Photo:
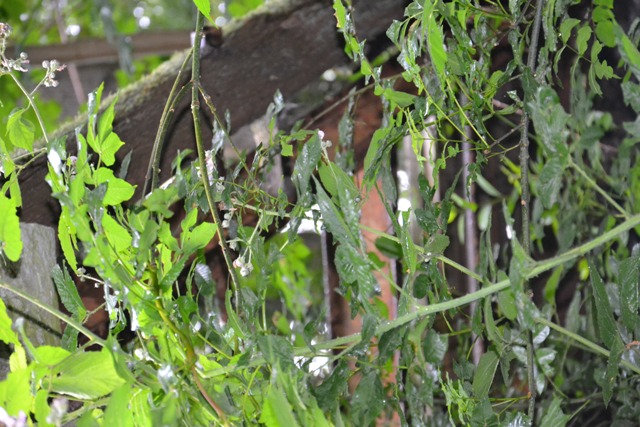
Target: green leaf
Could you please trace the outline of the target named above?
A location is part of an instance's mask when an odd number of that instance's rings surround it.
[[[333,4],[333,8],[335,12],[334,14],[336,18],[337,22],[337,28],[344,29],[346,24],[347,19],[346,10],[341,0],[334,0]]]
[[[67,272],[66,268],[62,270],[59,265],[56,265],[53,270],[52,275],[60,300],[65,308],[77,318],[83,320],[86,314],[86,309],[80,297],[75,283]]]
[[[280,336],[268,335],[259,337],[257,341],[258,348],[267,362],[272,366],[278,368],[282,371],[287,371],[295,368],[293,361],[293,348],[290,342]]]
[[[298,197],[301,198],[307,193],[310,179],[321,157],[321,152],[322,148],[320,139],[316,132],[304,145],[296,161],[292,179],[298,190]]]
[[[636,256],[632,256],[624,260],[620,263],[620,279],[619,283],[620,289],[620,305],[623,323],[630,331],[634,331],[638,325],[639,320],[638,316],[639,304],[640,268],[640,257]]]
[[[438,366],[442,361],[447,350],[448,344],[447,336],[437,333],[435,330],[431,329],[427,333],[422,344],[422,348],[426,362],[431,363]]]
[[[570,37],[572,29],[580,22],[578,19],[572,18],[565,18],[561,23],[559,29],[562,42],[566,44]]]
[[[567,124],[570,116],[566,113],[560,102],[557,94],[554,89],[548,86],[541,86],[535,91],[534,98],[527,106],[531,112],[531,117],[537,134],[541,139],[547,155],[551,157],[559,155],[565,156],[568,152],[566,144],[566,140],[569,134]]]
[[[377,417],[380,413],[382,408],[385,407],[385,397],[383,388],[379,376],[375,370],[367,370],[360,380],[351,400],[351,404],[352,416],[354,420],[358,420],[358,424],[364,426],[370,425]]]
[[[490,350],[481,356],[481,357],[475,372],[473,380],[473,387],[474,397],[478,399],[482,399],[488,396],[488,393],[493,382],[499,362],[499,357],[494,351]]]
[[[432,11],[433,6],[424,9],[423,25],[426,25],[427,35],[427,41],[429,50],[430,58],[433,63],[438,76],[442,86],[446,78],[445,69],[447,61],[447,56],[444,45],[444,39],[442,25],[438,24]]]
[[[592,31],[591,26],[585,25],[578,29],[576,39],[576,46],[578,50],[579,55],[584,55],[588,46],[588,43],[591,37]]]
[[[450,241],[448,236],[441,234],[432,234],[428,239],[424,247],[424,251],[427,256],[430,257],[443,254],[445,249],[449,246]]]
[[[316,186],[316,198],[324,223],[332,235],[340,242],[349,244],[356,246],[358,242],[355,237],[350,234],[349,228],[345,222],[339,210],[315,178]]]
[[[294,427],[299,425],[293,413],[292,407],[287,400],[286,396],[282,390],[278,387],[272,386],[267,393],[266,399],[264,401],[260,418],[260,422],[264,423],[268,427],[276,427],[289,426]]]
[[[603,399],[606,407],[613,396],[614,389],[617,387],[616,380],[618,375],[621,358],[625,350],[625,346],[622,340],[619,336],[616,336],[611,347],[604,380],[603,389]]]
[[[128,406],[132,397],[131,393],[133,390],[131,384],[124,384],[113,392],[110,398],[104,413],[104,425],[116,427],[126,427],[134,425],[131,408]]]
[[[619,334],[607,293],[602,279],[597,269],[592,260],[589,260],[589,267],[592,287],[595,301],[596,315],[596,322],[600,337],[609,350],[614,345],[615,337],[619,338]]]
[[[21,117],[29,108],[25,108],[23,109],[14,109],[8,116],[6,128],[6,134],[11,144],[16,147],[24,149],[28,151],[32,151],[35,138],[35,132],[34,125],[28,120]]]
[[[557,396],[554,396],[552,401],[548,408],[543,412],[544,414],[540,422],[540,427],[563,427],[567,425],[571,418],[571,415],[565,415],[561,408],[562,399]]]
[[[8,259],[16,263],[20,258],[23,246],[21,238],[21,233],[19,219],[16,212],[16,207],[14,201],[6,197],[4,194],[0,193],[0,247]]]
[[[193,0],[194,3],[198,9],[201,14],[213,25],[215,25],[215,23],[212,19],[211,14],[211,5],[210,0]]]
[[[217,230],[217,225],[213,223],[203,222],[197,226],[191,231],[186,234],[186,238],[184,238],[183,251],[187,256],[197,250],[205,248],[213,238]]]
[[[562,180],[565,168],[564,162],[557,156],[550,159],[544,166],[541,171],[539,177],[540,181],[539,196],[543,205],[546,209],[550,209],[556,202],[562,185]]]
[[[0,340],[7,344],[11,344],[20,345],[20,342],[16,333],[12,329],[12,320],[8,315],[6,306],[2,298],[0,298]]]
[[[64,394],[80,399],[95,399],[109,394],[125,383],[125,382],[116,372],[111,354],[108,350],[104,349],[99,352],[76,352],[54,368],[48,385],[53,392]]]
[[[401,108],[405,108],[409,106],[413,105],[415,97],[417,96],[404,92],[397,91],[390,88],[385,88],[382,94],[384,97],[393,103],[398,105]]]
[[[102,218],[102,224],[106,238],[118,254],[131,249],[132,241],[132,237],[127,230],[109,215],[105,213]]]
[[[113,206],[118,205],[130,199],[133,195],[135,191],[135,187],[122,179],[115,177],[113,171],[107,168],[99,168],[95,173],[96,186],[105,183],[107,184],[107,189],[101,204],[105,206]]]

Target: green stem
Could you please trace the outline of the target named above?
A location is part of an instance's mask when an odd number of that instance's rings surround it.
[[[28,100],[30,105],[32,108],[35,114],[43,135],[44,140],[48,144],[49,142],[46,130],[41,116],[39,110],[35,104],[32,96],[20,82],[13,74],[14,73],[9,73],[9,76],[13,79],[15,83],[23,93]]]
[[[162,152],[162,148],[169,125],[178,104],[182,99],[189,85],[183,85],[177,93],[176,92],[181,80],[182,75],[190,61],[193,51],[193,47],[185,58],[179,70],[164,108],[156,135],[147,172],[145,179],[142,196],[144,197],[149,191],[153,191],[158,185],[158,179],[160,171],[160,160]],[[151,181],[151,188],[148,187]]]
[[[607,194],[607,192],[603,189],[581,168],[569,157],[569,165],[575,169],[587,182],[593,189],[597,192],[608,202],[617,210],[618,210],[625,219],[629,219],[629,213]]]
[[[594,353],[599,354],[607,358],[610,356],[610,352],[606,349],[587,339],[564,328],[544,318],[534,318],[535,322],[547,326],[581,344],[586,348]],[[640,368],[624,360],[621,360],[621,364],[628,369],[640,375]]]
[[[54,316],[63,322],[77,330],[80,333],[86,336],[89,340],[89,344],[97,344],[102,347],[106,347],[106,342],[95,334],[86,328],[79,322],[74,319],[67,316],[58,310],[43,303],[23,291],[8,284],[0,283],[0,288],[5,289],[36,306],[42,310]]]
[[[425,306],[419,307],[414,311],[382,324],[376,330],[375,336],[378,336],[395,328],[401,327],[421,318],[463,306],[487,297],[509,288],[510,281],[506,279],[496,283],[488,285],[477,291],[452,300]],[[561,264],[585,254],[591,250],[628,231],[640,224],[640,213],[600,236],[561,255],[547,260],[537,262],[529,270],[524,272],[523,277],[528,280]],[[320,350],[330,350],[356,344],[361,341],[361,333],[356,333],[314,345],[314,352]],[[242,368],[262,366],[266,361],[262,358],[257,358],[244,367],[232,366],[214,369],[204,374],[209,377],[228,374]],[[296,348],[293,355],[307,357],[312,356],[308,348]]]
[[[198,13],[195,38],[192,57],[192,100],[191,107],[192,111],[195,137],[199,163],[201,178],[210,210],[213,220],[217,227],[217,232],[222,251],[231,279],[235,300],[236,310],[238,310],[239,304],[239,291],[238,293],[239,280],[231,258],[231,253],[225,238],[218,213],[211,190],[202,139],[202,132],[199,113],[200,109],[199,97],[200,75],[200,40],[202,36],[203,21],[200,13]]]

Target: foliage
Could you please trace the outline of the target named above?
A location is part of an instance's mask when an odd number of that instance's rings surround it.
[[[13,346],[10,375],[0,383],[0,421],[7,424],[28,415],[40,425],[58,425],[75,419],[78,425],[369,425],[388,416],[410,425],[522,425],[565,426],[571,419],[630,424],[640,418],[638,344],[640,329],[638,288],[640,213],[637,199],[640,175],[636,144],[640,139],[638,121],[619,123],[613,113],[596,107],[606,85],[620,85],[625,103],[636,116],[640,109],[640,51],[614,18],[612,0],[536,2],[517,0],[480,7],[474,2],[413,1],[387,31],[403,70],[400,76],[383,77],[382,68],[367,57],[366,41],[359,39],[350,1],[333,0],[337,26],[368,88],[383,101],[383,121],[371,139],[364,161],[363,180],[357,185],[348,162],[350,114],[344,116],[338,157],[332,157],[323,132],[297,126],[290,132],[274,131],[275,119],[284,102],[278,93],[268,111],[272,135],[253,158],[295,157],[292,177],[298,200],[291,204],[283,193],[273,196],[257,185],[266,177],[265,162],[242,160],[226,171],[212,166],[219,146],[205,151],[200,135],[199,98],[216,114],[198,80],[199,46],[194,46],[191,83],[198,161],[186,166],[178,155],[172,181],[160,187],[154,179],[142,201],[131,201],[135,187],[126,181],[126,168],[117,166],[116,155],[125,143],[113,131],[114,101],[100,109],[102,87],[90,96],[86,135],[78,131],[73,156],[62,138],[50,138],[31,95],[14,75],[23,68],[1,53],[0,76],[23,92],[27,106],[7,115],[7,131],[0,136],[4,183],[0,197],[2,254],[13,261],[21,254],[18,214],[22,196],[17,177],[35,156],[48,156],[47,181],[62,209],[57,233],[66,263],[52,273],[68,315],[57,314],[67,323],[61,347],[34,346],[16,321],[14,328],[0,299],[0,340]],[[324,334],[323,295],[309,265],[310,254],[298,235],[300,224],[308,215],[333,238],[341,291],[353,315],[361,314],[362,332],[332,340]],[[392,232],[376,229],[378,249],[401,264],[401,283],[385,275],[398,300],[395,320],[379,298],[383,262],[371,254],[363,238],[362,207],[369,190],[378,192],[391,216]],[[407,135],[418,164],[433,166],[433,184],[424,176],[409,184],[419,189],[420,203],[410,213],[397,211],[391,163],[393,151]],[[475,272],[444,255],[457,230],[451,224],[463,209],[490,212],[493,205],[501,207],[503,222],[485,213]],[[111,324],[105,341],[81,326],[86,313],[69,272],[87,277],[104,286]],[[232,280],[222,305],[210,303],[216,287],[203,257],[210,241],[220,245]],[[476,183],[485,193],[478,203],[455,195],[456,176],[449,169],[463,153],[465,141],[476,158],[462,187]],[[507,195],[482,176],[496,159],[510,187]],[[481,289],[461,295],[446,280],[456,274],[478,280]],[[558,310],[559,288],[574,285],[570,306]],[[216,116],[215,139],[232,144],[226,124]],[[496,68],[493,48],[502,44],[510,51],[507,61]],[[116,335],[129,326],[137,337],[123,348]],[[103,349],[93,353],[78,345],[79,332]],[[495,243],[492,223],[506,225],[508,238]],[[287,221],[288,231],[268,240],[266,230]],[[470,356],[476,339],[484,343],[483,353],[475,365]],[[424,146],[432,138],[439,146],[437,157],[427,157]],[[416,242],[407,225],[415,221],[425,239]],[[615,47],[621,58],[616,70],[606,61]],[[59,65],[50,63],[43,82],[51,82]],[[569,7],[578,3],[587,13],[578,20]],[[434,197],[447,172],[453,184]],[[563,84],[571,87],[570,100],[560,100]],[[47,147],[32,149],[40,131]],[[69,413],[66,402],[81,401],[79,409]],[[0,42],[8,38],[8,27],[0,25]],[[184,211],[183,218],[167,207],[178,204]],[[472,303],[477,308],[471,317],[463,309]],[[520,147],[519,164],[509,151]],[[560,66],[568,61],[568,75],[561,75]],[[177,96],[170,93],[167,111]],[[520,131],[519,142],[508,138]]]

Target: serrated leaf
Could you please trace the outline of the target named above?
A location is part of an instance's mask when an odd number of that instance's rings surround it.
[[[86,313],[86,309],[80,297],[75,283],[65,269],[61,269],[59,265],[56,265],[53,270],[52,275],[60,300],[65,308],[71,313],[79,319],[84,319]]]
[[[636,256],[632,256],[624,260],[620,263],[620,305],[623,323],[631,331],[635,330],[639,321],[638,313],[639,305],[640,267],[640,257]]]
[[[490,350],[481,356],[481,357],[475,372],[472,385],[475,398],[482,399],[488,396],[488,393],[493,382],[499,362],[499,357],[494,351]]]
[[[29,108],[25,108],[23,109],[14,109],[8,116],[6,128],[6,134],[11,144],[16,147],[24,149],[28,151],[32,151],[35,138],[35,130],[34,126],[30,121],[23,118],[22,116]]]
[[[585,25],[578,29],[576,39],[576,45],[579,55],[584,55],[588,46],[588,43],[591,37],[592,31],[591,26]]]
[[[380,413],[385,404],[384,399],[384,391],[379,377],[376,371],[372,370],[367,371],[360,380],[351,400],[351,408],[354,420],[358,420],[359,425],[365,426],[371,424]]]
[[[292,179],[298,191],[298,197],[301,198],[307,193],[310,179],[321,157],[321,143],[320,139],[316,133],[305,143],[296,161]]]
[[[595,301],[596,315],[596,322],[600,337],[606,346],[610,349],[614,344],[617,336],[619,339],[619,334],[607,293],[602,279],[597,269],[592,260],[589,260],[589,266],[591,282]]]
[[[563,427],[567,425],[571,418],[571,415],[564,414],[561,408],[562,400],[558,396],[554,396],[552,401],[548,408],[543,412],[544,414],[540,422],[540,427]]]
[[[0,247],[8,259],[14,262],[19,260],[22,252],[23,244],[21,238],[20,222],[16,212],[16,207],[14,201],[6,197],[4,194],[0,193]]]
[[[284,371],[294,368],[293,348],[290,342],[282,337],[274,335],[260,336],[257,341],[258,348],[267,362],[272,366]]]
[[[559,29],[562,42],[566,44],[571,35],[572,30],[580,21],[574,18],[565,18],[561,23]]]
[[[358,242],[355,237],[351,235],[349,228],[345,222],[339,210],[318,182],[314,179],[316,186],[316,200],[325,225],[336,240],[340,242],[349,244],[356,246]]]
[[[564,166],[560,157],[556,156],[550,159],[544,166],[541,171],[539,177],[540,181],[539,196],[543,205],[546,209],[550,209],[556,202],[562,185],[562,180],[564,172]]]

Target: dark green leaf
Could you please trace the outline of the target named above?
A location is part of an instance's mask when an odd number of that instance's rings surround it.
[[[632,256],[624,260],[620,263],[620,305],[623,323],[631,331],[635,330],[639,322],[638,312],[639,306],[640,267],[640,257],[636,256]]]
[[[353,395],[351,402],[352,418],[358,421],[359,425],[365,426],[369,425],[377,418],[385,404],[384,397],[384,391],[379,377],[376,371],[372,370],[368,370],[362,377]]]
[[[592,260],[589,260],[589,267],[596,310],[596,322],[600,337],[606,346],[611,349],[619,335],[618,329],[613,316],[613,313],[603,281]]]
[[[475,398],[482,399],[488,396],[488,393],[493,382],[499,361],[498,355],[493,351],[489,350],[484,354],[481,357],[475,372],[473,380],[473,390]]]
[[[292,179],[298,191],[298,197],[301,198],[307,193],[310,179],[321,157],[321,142],[317,133],[314,133],[304,145],[296,161]]]
[[[543,205],[545,208],[549,209],[556,203],[562,184],[563,174],[566,166],[558,155],[550,159],[544,166],[541,171],[539,176],[540,182],[539,195]]]
[[[557,396],[554,396],[552,401],[548,408],[544,412],[544,414],[540,422],[540,427],[563,427],[567,425],[571,418],[571,415],[565,415],[561,408],[562,399]]]

